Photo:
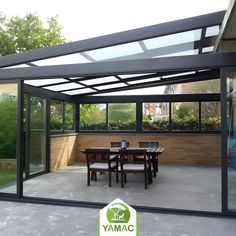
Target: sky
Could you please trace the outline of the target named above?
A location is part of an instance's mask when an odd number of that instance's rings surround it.
[[[206,14],[210,12],[214,12],[226,9],[230,0],[65,0],[0,0],[0,11],[4,13],[8,16],[18,15],[23,16],[27,13],[31,12],[37,14],[44,20],[49,17],[58,15],[60,24],[62,27],[62,31],[67,41],[74,41],[99,36],[122,31],[137,28],[169,21],[199,15]]]

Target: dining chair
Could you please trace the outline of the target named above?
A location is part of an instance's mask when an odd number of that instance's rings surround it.
[[[139,147],[142,148],[157,148],[159,146],[159,142],[157,141],[140,141],[139,143]],[[156,177],[157,167],[157,162],[156,164],[157,160],[155,159],[153,159],[155,158],[151,156],[150,158],[152,159],[150,160],[152,164],[152,166],[153,176]],[[138,161],[142,160],[144,157],[139,155],[134,157],[136,158],[135,159]]]
[[[90,176],[94,176],[94,180],[97,181],[97,172],[103,173],[108,172],[109,176],[109,187],[111,187],[112,177],[112,172],[116,172],[116,181],[118,184],[118,160],[117,158],[113,159],[110,158],[110,149],[85,149],[86,158],[87,164],[87,185],[90,186]]]
[[[157,141],[140,141],[139,143],[139,147],[148,148],[158,147],[159,146],[159,142]]]
[[[142,148],[150,148],[157,147],[159,146],[159,142],[155,141],[140,141],[139,143],[139,147]],[[136,155],[134,158],[136,161],[143,160],[144,157],[141,155]]]
[[[109,143],[112,145],[110,146],[114,148],[119,147],[121,148],[121,142],[115,142],[113,141]],[[129,147],[129,142],[127,142],[127,146]]]
[[[120,156],[120,160],[121,178],[121,187],[124,188],[124,182],[126,183],[125,179],[125,175],[129,173],[143,173],[144,175],[144,181],[145,189],[147,189],[147,185],[152,182],[152,178],[151,167],[148,156],[146,154],[146,150],[144,149],[132,149],[122,150],[122,148],[119,152]],[[131,160],[130,160],[126,158],[129,155],[133,156],[137,156],[139,155],[144,157],[142,161],[136,161],[135,159]]]

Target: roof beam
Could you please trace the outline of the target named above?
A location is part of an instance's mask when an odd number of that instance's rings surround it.
[[[222,19],[221,29],[218,36],[217,37],[216,41],[215,42],[214,51],[216,52],[221,50],[220,47],[221,41],[224,36],[225,33],[227,29],[229,22],[230,24],[230,19],[232,18],[236,8],[236,0],[231,0],[228,7],[227,11],[225,13],[223,20]]]
[[[19,79],[23,80],[32,79],[43,79],[67,77],[76,77],[93,76],[120,75],[124,74],[141,73],[150,73],[167,72],[189,70],[193,70],[208,69],[217,68],[236,65],[236,53],[218,53],[216,54],[205,54],[189,56],[170,57],[162,58],[140,59],[136,60],[122,61],[118,61],[100,62],[94,63],[74,64],[64,65],[33,67],[24,68],[4,69],[0,69],[0,80],[7,79]]]
[[[80,52],[85,52],[90,50],[122,44],[141,40],[165,35],[172,34],[195,29],[205,27],[221,24],[225,13],[225,11],[221,11],[213,13],[174,21],[173,21],[150,26],[118,33],[97,37],[89,39],[72,42],[66,44],[49,47],[24,52],[0,57],[0,68],[3,67],[11,66],[44,59],[60,56],[67,55]]]

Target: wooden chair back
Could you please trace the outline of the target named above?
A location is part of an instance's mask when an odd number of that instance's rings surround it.
[[[157,141],[142,141],[140,142],[139,143],[139,147],[145,148],[149,148],[158,147],[159,146],[159,142]]]

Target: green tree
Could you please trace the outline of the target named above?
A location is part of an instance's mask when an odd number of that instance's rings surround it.
[[[114,104],[109,104],[108,111],[109,126],[109,130],[134,130],[136,126],[136,104],[134,103],[112,103]]]
[[[0,93],[0,145],[0,158],[6,158],[15,159],[16,157],[16,142],[17,122],[17,101],[16,97],[13,97],[6,93]]]
[[[220,93],[220,79],[217,79],[213,80],[209,80],[197,82],[193,83],[193,92],[198,93]]]
[[[103,104],[81,104],[80,107],[80,129],[83,130],[105,130],[106,128],[106,106]]]
[[[61,27],[58,22],[58,17],[56,16],[49,18],[44,23],[38,16],[31,13],[28,14],[23,17],[15,16],[9,18],[1,12],[0,15],[0,55],[4,56],[10,54],[17,53],[28,50],[36,49],[64,43],[65,39],[61,31]]]

